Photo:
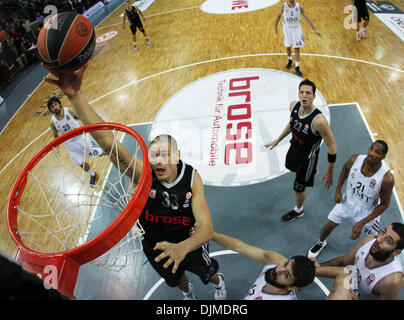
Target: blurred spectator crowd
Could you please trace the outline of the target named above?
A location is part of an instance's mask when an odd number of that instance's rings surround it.
[[[36,45],[38,34],[46,18],[49,14],[53,14],[55,6],[58,12],[69,11],[75,11],[81,14],[100,0],[15,0],[0,0],[0,90],[4,88],[15,76],[20,70],[33,63],[37,62]]]

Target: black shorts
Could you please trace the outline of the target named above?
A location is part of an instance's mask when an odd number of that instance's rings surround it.
[[[166,269],[163,266],[168,258],[164,259],[159,262],[155,262],[154,259],[163,251],[159,250],[153,250],[154,244],[150,243],[146,240],[143,240],[143,250],[148,260],[160,276],[165,279],[166,283],[171,287],[177,287],[184,272],[188,271],[199,276],[201,280],[204,284],[208,284],[210,282],[210,278],[219,270],[219,263],[214,259],[209,257],[208,242],[201,247],[187,254],[184,260],[180,264],[175,274],[172,273],[173,264]]]
[[[130,22],[130,28],[132,32],[133,35],[136,34],[136,30],[138,29],[142,32],[144,32],[144,29],[141,21],[140,20],[138,21]]]
[[[314,177],[316,172],[316,168],[318,160],[318,153],[315,153],[314,156],[310,159],[303,158],[296,155],[293,148],[290,148],[286,156],[285,166],[289,170],[296,173],[293,189],[298,192],[303,192],[306,187],[313,187],[314,183]]]
[[[355,21],[359,23],[360,21],[361,23],[361,19],[363,19],[367,21],[369,21],[369,13],[367,8],[366,5],[364,7],[360,6],[355,6]]]

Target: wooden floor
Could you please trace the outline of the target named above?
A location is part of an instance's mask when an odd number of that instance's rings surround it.
[[[163,104],[174,94],[188,84],[202,77],[225,70],[244,68],[266,68],[283,70],[287,61],[284,52],[282,32],[275,36],[273,26],[280,4],[262,10],[241,14],[207,14],[198,9],[204,0],[156,0],[144,13],[147,19],[144,26],[152,42],[151,46],[146,45],[143,35],[138,33],[138,51],[133,51],[130,31],[128,25],[122,30],[121,8],[117,10],[97,27],[97,36],[115,30],[119,32],[115,38],[97,45],[98,53],[86,72],[83,88],[88,100],[105,120],[128,124],[152,121]],[[372,14],[368,29],[369,39],[356,43],[354,31],[344,29],[344,7],[349,1],[300,0],[309,17],[323,36],[318,37],[312,32],[306,21],[302,22],[306,45],[302,50],[301,69],[305,77],[315,82],[329,104],[349,102],[358,102],[373,133],[377,133],[377,138],[386,140],[390,148],[386,161],[394,173],[399,200],[404,203],[404,169],[402,163],[404,156],[404,140],[401,133],[404,123],[404,43],[379,20]],[[0,217],[0,251],[11,258],[15,255],[16,248],[9,235],[6,224],[6,207],[12,185],[21,169],[34,155],[37,151],[53,138],[52,133],[48,131],[25,150],[21,151],[49,128],[49,117],[35,117],[34,113],[45,110],[40,107],[56,89],[47,83],[42,83],[32,94],[1,134],[0,143],[2,153],[0,168],[8,167],[0,175]],[[390,1],[404,11],[404,2],[397,0]],[[47,172],[57,177],[57,169]],[[62,98],[63,102],[67,105],[67,98]]]

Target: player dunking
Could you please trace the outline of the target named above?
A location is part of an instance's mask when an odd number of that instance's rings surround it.
[[[314,186],[314,179],[320,146],[322,138],[328,147],[328,168],[325,174],[322,178],[325,182],[325,186],[327,189],[332,185],[334,164],[336,159],[337,148],[333,134],[324,115],[313,104],[315,97],[316,87],[314,83],[307,79],[299,83],[299,102],[294,101],[290,105],[290,109],[291,113],[290,120],[281,134],[277,139],[265,145],[265,147],[272,149],[279,144],[279,142],[291,133],[290,147],[286,156],[285,167],[296,174],[293,188],[296,196],[296,205],[294,209],[282,216],[282,221],[289,222],[304,215],[303,205],[306,195],[305,188]]]
[[[145,37],[146,41],[147,44],[150,45],[150,41],[148,37],[141,21],[140,16],[145,20],[147,20],[146,19],[143,14],[139,8],[130,4],[130,1],[126,1],[126,8],[123,15],[123,29],[125,28],[125,24],[126,16],[128,17],[129,22],[132,34],[133,34],[134,48],[135,52],[138,48],[137,49],[136,36],[136,30],[138,29],[142,32]]]
[[[167,135],[161,135],[153,139],[149,148],[150,161],[153,177],[152,188],[147,202],[140,216],[140,222],[145,232],[143,243],[144,253],[153,267],[165,280],[170,287],[177,287],[183,292],[185,299],[194,299],[193,289],[188,280],[185,270],[198,275],[204,284],[213,283],[215,299],[224,299],[226,295],[224,279],[222,274],[217,273],[219,266],[216,260],[209,257],[207,242],[213,238],[213,225],[208,205],[204,193],[204,187],[199,173],[193,168],[180,160],[180,153],[175,139]],[[81,90],[82,78],[86,67],[75,73],[52,73],[57,76],[59,80],[46,79],[46,81],[59,86],[72,103],[76,112],[85,124],[95,123],[104,121],[87,102]],[[139,158],[135,165],[130,161],[131,156],[126,148],[122,144],[117,143],[118,152],[110,155],[111,160],[114,164],[129,176],[139,177],[143,167],[143,161]],[[91,133],[104,150],[110,149],[113,144],[114,138],[112,133],[103,130]],[[191,233],[193,226],[199,226]]]
[[[84,154],[88,157],[99,156],[106,155],[93,138],[89,135],[84,136],[80,135],[71,139],[67,140],[64,144],[70,155],[74,163],[83,168],[85,171],[90,173],[90,186],[95,186],[99,179],[99,176],[84,159]],[[51,118],[50,125],[55,138],[58,138],[59,133],[63,134],[76,128],[81,127],[78,116],[70,108],[62,107],[61,101],[57,97],[53,97],[48,100],[47,105],[49,111],[53,114]]]
[[[301,27],[300,22],[300,14],[306,19],[310,26],[317,35],[321,36],[320,32],[317,31],[312,23],[305,13],[304,7],[294,0],[289,0],[282,4],[279,14],[276,18],[275,25],[275,34],[279,33],[278,32],[278,24],[282,15],[284,16],[283,23],[283,28],[284,44],[286,48],[288,60],[288,64],[286,66],[287,70],[291,69],[293,61],[292,57],[291,48],[293,46],[295,53],[295,67],[294,72],[302,78],[303,74],[300,70],[300,50],[305,44]]]

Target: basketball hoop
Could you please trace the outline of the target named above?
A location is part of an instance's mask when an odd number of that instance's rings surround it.
[[[117,271],[128,264],[128,258],[134,259],[134,254],[142,249],[141,242],[144,231],[137,221],[147,201],[151,187],[152,177],[149,165],[147,147],[140,135],[129,127],[114,123],[96,123],[72,130],[57,138],[39,151],[20,173],[13,187],[8,204],[7,221],[9,232],[18,247],[16,259],[27,271],[38,274],[47,284],[58,290],[67,297],[75,299],[74,291],[80,266],[91,262]],[[88,133],[102,130],[112,131],[114,138],[113,146],[109,152],[109,157],[115,155],[118,159],[119,138],[129,140],[130,162],[118,169],[112,165],[108,157],[97,157],[90,148],[84,151],[85,161],[92,161],[91,166],[100,175],[102,183],[92,186],[88,183],[89,173],[73,163],[64,148],[58,149],[64,143],[81,136],[87,141],[92,141]],[[140,178],[129,174],[129,168],[136,168],[136,161],[142,161],[143,165]],[[56,171],[56,175],[49,174]]]

